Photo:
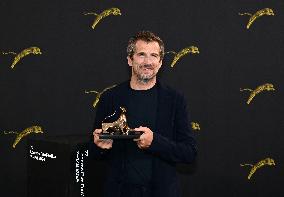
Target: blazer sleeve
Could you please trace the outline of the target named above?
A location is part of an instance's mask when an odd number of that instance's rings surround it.
[[[109,152],[111,151],[107,149],[102,149],[98,147],[94,143],[93,131],[96,129],[97,129],[101,128],[101,124],[105,117],[109,115],[108,112],[109,110],[110,112],[111,96],[106,92],[102,94],[98,103],[97,106],[94,124],[93,126],[93,130],[90,136],[89,147],[90,155],[95,159],[105,159],[106,153]]]
[[[196,142],[193,136],[190,124],[189,116],[186,102],[184,96],[179,95],[177,98],[177,105],[175,111],[174,123],[174,127],[173,131],[165,131],[168,132],[174,132],[173,139],[170,139],[158,133],[162,132],[153,132],[153,140],[148,150],[155,155],[161,158],[170,162],[179,163],[192,163],[197,155],[197,151]]]

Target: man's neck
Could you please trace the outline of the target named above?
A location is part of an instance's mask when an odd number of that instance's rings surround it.
[[[130,82],[130,87],[135,90],[147,90],[152,88],[156,83],[156,77],[152,79],[147,82],[143,82],[139,80],[135,77],[132,76]]]

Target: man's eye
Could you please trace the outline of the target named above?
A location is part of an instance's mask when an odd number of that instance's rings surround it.
[[[157,55],[153,55],[151,56],[155,59],[158,59],[160,57]]]

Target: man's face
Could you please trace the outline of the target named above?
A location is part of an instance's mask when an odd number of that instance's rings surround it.
[[[152,79],[155,78],[162,64],[162,60],[160,60],[160,47],[158,43],[159,42],[147,42],[140,40],[139,39],[136,43],[136,49],[132,59],[129,57],[127,57],[129,66],[133,67],[132,68],[132,75],[136,75],[135,76],[138,80],[143,82],[147,82]]]

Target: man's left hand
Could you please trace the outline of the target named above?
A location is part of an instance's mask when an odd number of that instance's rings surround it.
[[[153,133],[150,128],[140,126],[139,128],[135,128],[135,131],[140,131],[144,133],[140,136],[140,138],[139,139],[135,139],[136,142],[137,140],[137,144],[140,149],[144,149],[148,148],[151,144],[153,139]]]

